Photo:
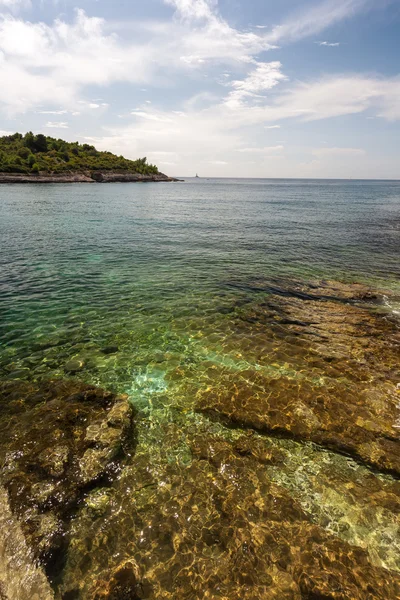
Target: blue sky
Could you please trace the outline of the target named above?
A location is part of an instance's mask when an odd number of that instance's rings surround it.
[[[85,141],[131,158],[146,156],[168,174],[187,176],[199,172],[202,176],[376,178],[400,179],[400,0],[193,0],[0,0],[0,131],[7,132],[34,130],[70,140]]]

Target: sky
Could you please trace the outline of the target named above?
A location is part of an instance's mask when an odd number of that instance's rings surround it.
[[[133,159],[145,156],[170,176],[257,177],[400,179],[400,0],[153,0],[0,0],[0,134],[31,131],[95,146]]]

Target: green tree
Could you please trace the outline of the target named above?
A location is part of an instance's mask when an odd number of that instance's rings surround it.
[[[23,139],[24,143],[25,146],[32,151],[34,151],[35,147],[35,138],[32,132],[27,132]]]
[[[17,153],[19,157],[24,158],[22,159],[27,159],[30,154],[30,152],[28,148],[24,146],[23,146],[21,147],[20,147]]]
[[[47,144],[47,137],[42,134],[38,134],[35,139],[35,143],[36,151],[39,152],[47,152],[48,149]]]

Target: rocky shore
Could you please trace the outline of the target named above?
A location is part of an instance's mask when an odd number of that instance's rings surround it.
[[[57,174],[48,174],[42,173],[29,175],[16,173],[0,173],[0,184],[27,184],[68,183],[114,183],[133,182],[137,183],[154,182],[176,182],[181,180],[169,177],[161,173],[150,175],[142,175],[138,173],[131,173],[111,171],[80,172]]]

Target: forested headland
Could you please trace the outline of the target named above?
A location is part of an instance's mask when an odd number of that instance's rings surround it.
[[[98,172],[107,172],[111,171],[137,174],[145,176],[153,176],[160,173],[156,165],[148,164],[146,158],[140,158],[136,160],[130,160],[106,151],[99,151],[92,145],[75,142],[69,142],[40,134],[34,135],[31,131],[24,135],[19,133],[0,137],[0,173],[31,175],[43,174],[54,175],[70,173]]]

